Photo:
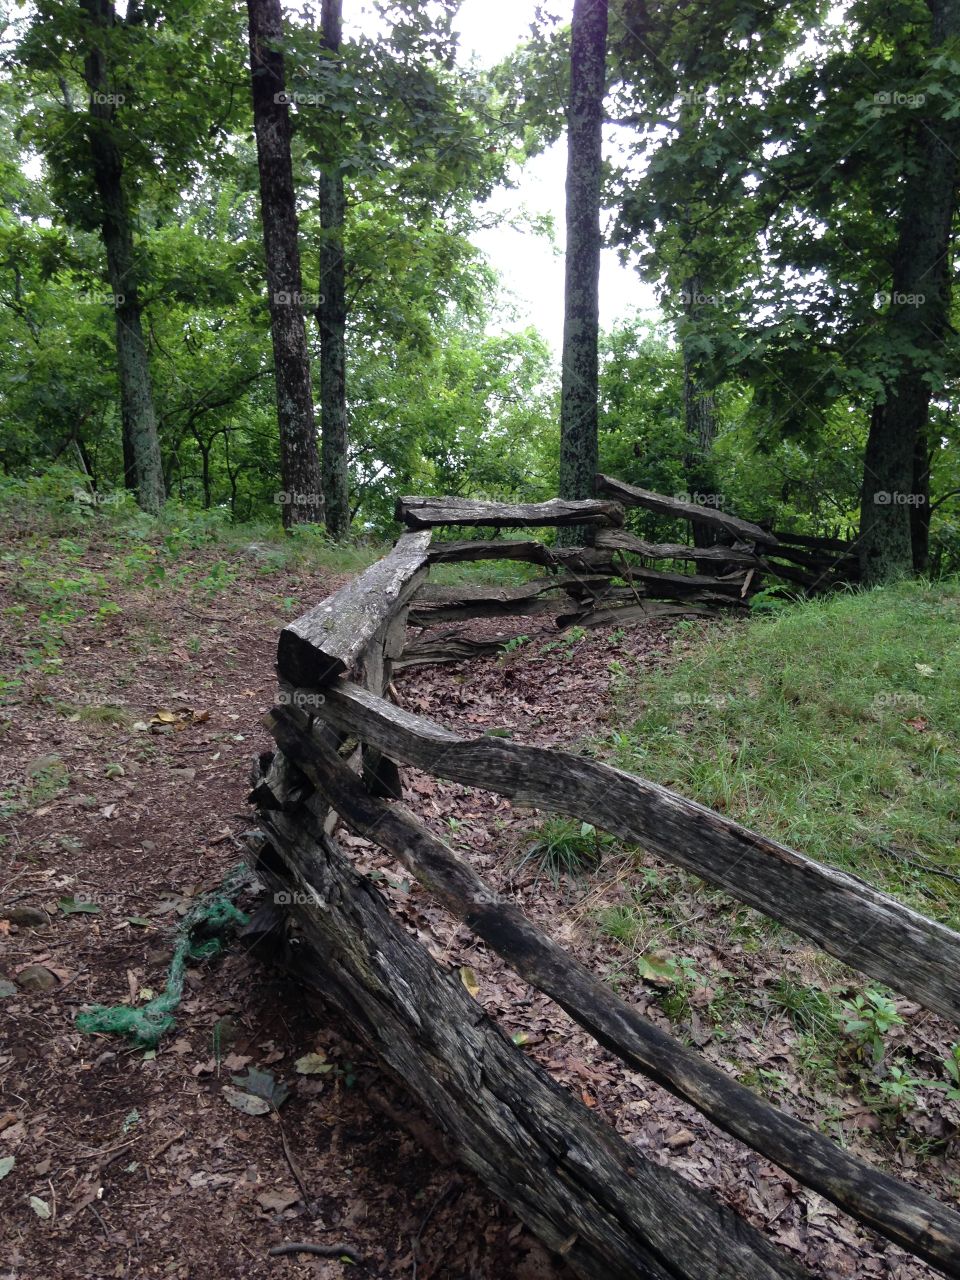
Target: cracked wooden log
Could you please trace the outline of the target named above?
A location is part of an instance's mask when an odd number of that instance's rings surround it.
[[[466,562],[502,559],[519,560],[549,568],[564,568],[570,571],[593,573],[613,569],[609,553],[595,551],[588,547],[565,547],[549,546],[537,540],[525,540],[493,538],[487,539],[433,542],[428,556],[430,564]]]
[[[505,503],[453,497],[436,497],[404,496],[397,501],[395,518],[414,530],[442,526],[505,527],[535,527],[584,525],[622,525],[624,518],[623,508],[618,502],[592,499],[578,500],[553,499],[539,503]]]
[[[298,686],[321,686],[350,670],[366,651],[376,635],[404,606],[427,574],[430,531],[403,534],[388,554],[307,613],[283,629],[278,645],[277,666],[280,678]]]
[[[756,553],[747,547],[739,545],[729,546],[715,544],[708,547],[697,547],[685,544],[650,543],[624,530],[618,529],[604,529],[596,531],[595,548],[599,551],[624,551],[653,560],[669,559],[724,564],[728,563],[760,568],[764,563]]]
[[[580,819],[665,857],[814,941],[848,965],[883,982],[954,1022],[960,1022],[960,934],[896,901],[856,877],[820,863],[664,787],[591,759],[492,737],[465,738],[425,718],[406,712],[342,680],[329,689],[319,713],[325,722],[379,744],[394,758],[457,782],[490,790],[534,807],[550,809]]]
[[[550,594],[571,590],[576,593],[599,594],[608,582],[607,576],[586,575],[582,576],[546,578],[511,587],[477,586],[444,587],[427,584],[418,591],[411,603],[410,620],[413,625],[430,627],[441,621],[467,620],[478,617],[520,615],[529,615],[551,611],[560,602]]]
[[[742,572],[726,577],[692,574],[673,573],[631,564],[622,567],[619,576],[626,580],[639,586],[640,594],[657,598],[689,598],[705,592],[727,598],[728,602],[738,603],[745,576]],[[608,599],[634,594],[629,587],[609,587],[607,594]]]
[[[442,969],[402,924],[392,917],[376,887],[355,872],[332,839],[308,837],[295,819],[278,811],[260,815],[268,843],[254,845],[250,859],[270,892],[287,894],[297,933],[289,954],[293,972],[319,995],[353,1036],[370,1045],[442,1128],[462,1161],[584,1280],[797,1280],[808,1274],[731,1211],[631,1147],[516,1047],[466,991],[458,975]]]
[[[284,754],[291,756],[353,831],[373,840],[397,858],[442,904],[504,958],[524,980],[549,995],[604,1046],[700,1110],[703,1114],[873,1229],[951,1275],[960,1277],[960,1215],[925,1193],[867,1164],[806,1124],[780,1110],[642,1016],[529,921],[515,905],[496,896],[463,858],[401,808],[389,806],[370,796],[330,750],[314,740],[308,716],[298,712],[274,712],[265,722]]]
[[[394,669],[400,671],[412,666],[455,663],[495,655],[502,652],[510,641],[522,638],[522,633],[486,639],[477,639],[457,634],[440,636],[411,642],[405,647],[401,656],[394,664]]]
[[[556,625],[562,629],[574,626],[592,628],[605,626],[628,627],[639,625],[657,618],[670,617],[686,618],[691,617],[712,617],[716,619],[718,607],[727,607],[735,603],[724,597],[714,597],[706,593],[701,597],[692,596],[685,604],[641,599],[638,603],[631,603],[626,599],[609,607],[591,606],[569,613],[563,613],[557,616]]]
[[[642,489],[599,473],[596,479],[596,491],[627,505],[642,507],[662,515],[683,519],[723,530],[745,540],[771,545],[778,544],[775,535],[750,522],[723,512],[713,507],[684,501]]]

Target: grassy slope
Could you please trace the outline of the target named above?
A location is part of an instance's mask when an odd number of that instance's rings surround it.
[[[960,884],[909,864],[933,864],[960,876],[960,585],[955,582],[929,586],[914,584],[798,604],[748,622],[681,631],[682,658],[665,673],[622,675],[622,732],[616,736],[617,763],[666,784],[822,860],[855,873],[953,925],[960,925]]]

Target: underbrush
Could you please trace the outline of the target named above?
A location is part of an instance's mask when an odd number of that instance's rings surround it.
[[[741,623],[682,623],[674,631],[674,659],[657,670],[618,662],[612,672],[619,724],[598,752],[624,768],[655,780],[836,867],[849,871],[956,929],[960,922],[960,583],[916,583],[794,604]],[[881,1138],[910,1147],[918,1157],[942,1153],[960,1126],[960,1047],[951,1041],[949,1028],[794,937],[792,933],[686,873],[618,844],[605,854],[605,883],[599,875],[583,907],[609,948],[611,980],[624,990],[645,986],[682,1033],[716,1043],[744,1081],[778,1099],[798,1092],[815,1099],[820,1125],[843,1137],[852,1106],[873,1117]]]

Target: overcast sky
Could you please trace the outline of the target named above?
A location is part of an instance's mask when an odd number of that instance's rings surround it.
[[[564,186],[566,159],[565,138],[529,163],[522,171],[517,188],[497,190],[486,209],[515,214],[524,208],[535,214],[552,213],[556,225],[557,243],[553,248],[545,238],[505,227],[477,233],[474,238],[499,272],[518,313],[507,327],[533,323],[559,354],[562,339],[563,295]],[[502,59],[528,36],[537,0],[464,0],[454,26],[460,34],[461,57],[467,62],[474,56],[481,65],[489,67]],[[619,318],[640,309],[655,313],[655,297],[631,269],[622,268],[614,252],[604,250],[601,274],[601,324],[607,329]],[[344,8],[345,27],[353,22],[369,31],[377,25],[368,5],[361,3],[354,8],[348,0]],[[553,0],[550,9],[568,19],[572,11],[572,0]]]
[[[562,339],[563,297],[564,186],[566,162],[565,138],[533,160],[524,168],[517,188],[497,191],[487,207],[510,212],[525,207],[533,213],[553,213],[558,241],[555,251],[542,237],[504,228],[478,233],[475,239],[501,274],[517,305],[520,323],[533,322],[559,353]],[[454,25],[460,34],[461,54],[467,60],[472,54],[483,66],[491,66],[508,54],[528,36],[537,0],[464,0]],[[630,268],[623,268],[612,250],[603,250],[600,287],[601,325],[609,329],[617,319],[639,310],[656,313],[655,295]],[[572,0],[553,0],[550,9],[568,19],[572,11]]]

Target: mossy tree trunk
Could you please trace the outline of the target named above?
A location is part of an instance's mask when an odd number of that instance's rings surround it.
[[[285,527],[303,523],[320,523],[323,518],[323,492],[301,292],[302,287],[297,218],[290,146],[291,131],[285,91],[280,0],[248,0],[253,110],[259,169],[262,217],[274,361],[282,479],[282,516]]]
[[[562,498],[579,499],[592,497],[598,464],[598,372],[601,168],[602,160],[602,128],[608,12],[608,0],[574,0],[571,39],[571,85],[567,116],[568,144],[566,187],[566,244],[564,325],[562,359],[561,425],[559,493]],[[581,543],[588,539],[583,527],[559,530],[558,542]]]

